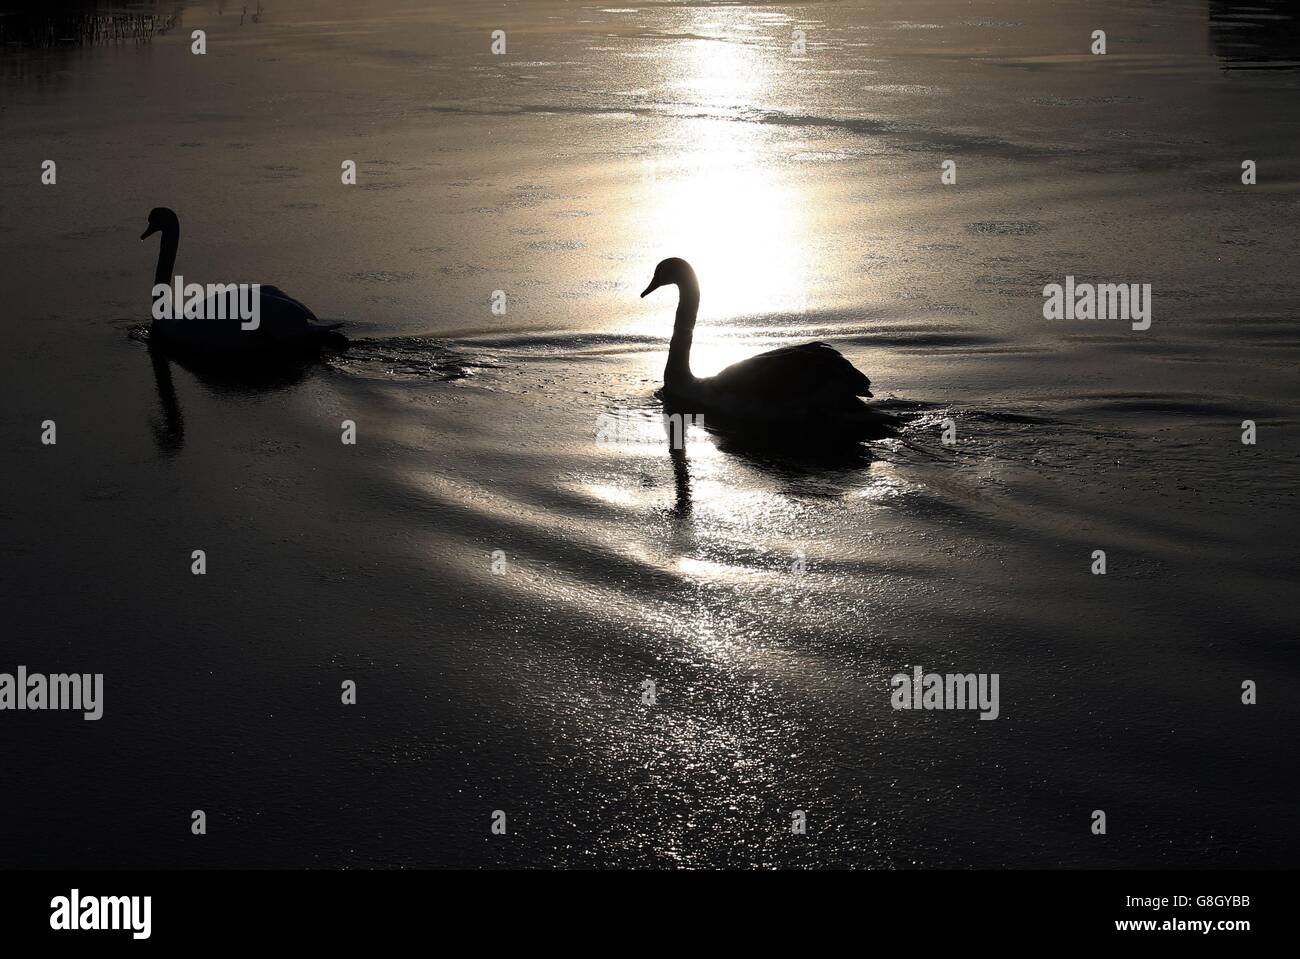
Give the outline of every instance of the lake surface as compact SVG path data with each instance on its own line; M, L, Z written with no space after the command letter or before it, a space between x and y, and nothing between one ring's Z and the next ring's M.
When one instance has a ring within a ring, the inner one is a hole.
M385 3L267 3L93 8L116 19L0 17L0 272L4 330L3 670L104 673L104 715L0 712L0 866L1245 867L1295 865L1299 656L1296 647L1300 152L1297 22L1285 4L944 2L717 4L454 3L427 10ZM703 375L768 347L827 340L871 377L877 400L906 419L904 434L846 457L799 457L695 427L672 452L656 401L675 304L672 290L637 298L663 256L693 262L704 290L693 365ZM182 220L178 271L194 282L274 282L360 342L340 358L256 384L155 362L132 332L146 324L157 243L137 239L153 206L172 206ZM1000 715L892 709L890 677L914 670L1000 675ZM1044 319L1043 287L1066 280L1152 285L1152 321ZM192 550L206 551L207 575L190 574ZM207 813L208 835L190 834L194 809ZM57 445L41 444L42 421L57 422ZM792 811L807 813L807 835L791 835ZM613 420L626 443L596 437Z

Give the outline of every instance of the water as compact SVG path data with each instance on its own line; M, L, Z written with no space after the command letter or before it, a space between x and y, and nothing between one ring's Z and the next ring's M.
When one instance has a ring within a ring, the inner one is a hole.
M1006 2L763 5L457 4L429 12L392 4L217 6L95 8L139 17L85 36L7 17L0 71L0 279L6 295L4 593L8 624L0 668L105 673L105 718L6 712L0 725L0 864L48 866L1268 866L1294 863L1295 615L1297 416L1294 223L1300 206L1295 21L1285 5ZM637 299L659 258L694 262L704 291L693 366L702 375L770 346L823 338L871 376L877 397L907 421L903 435L846 458L795 458L693 427L684 451L670 451L656 398L673 313L671 290ZM179 271L197 282L273 282L363 342L341 358L250 383L154 362L138 339L158 247L136 239L158 204L181 215ZM1001 716L891 710L889 677L914 668L1000 674ZM1153 284L1153 325L1042 319L1042 287L1065 279ZM597 443L602 415L639 426L640 443ZM190 30L207 30L208 54L190 55ZM209 835L190 836L191 810L207 812ZM59 183L40 187L40 161L53 158ZM42 420L57 421L58 446L39 444ZM808 836L789 834L794 809L808 811ZM190 575L191 550L207 551L207 576ZM1092 810L1107 811L1108 836L1090 835ZM1105 58L1087 52L1095 28L1109 36ZM490 55L492 30L507 30L507 55ZM1259 706L1239 703L1246 679L1259 683ZM1258 185L1239 182L1244 159L1258 161ZM489 835L495 809L507 811L509 834ZM345 159L357 161L357 186L339 183ZM957 185L940 184L942 160L956 161ZM1090 574L1094 549L1107 551L1107 575ZM1258 443L1240 443L1242 420L1257 422ZM342 420L356 423L357 445L340 444Z

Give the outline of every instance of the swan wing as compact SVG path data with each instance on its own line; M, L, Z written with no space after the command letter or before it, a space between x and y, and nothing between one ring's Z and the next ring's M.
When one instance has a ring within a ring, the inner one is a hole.
M769 351L731 365L712 378L713 389L732 394L745 394L769 400L808 402L815 397L829 399L838 397L847 399L860 396L871 397L869 379L832 347L821 341Z
M291 340L306 336L310 326L316 322L316 316L306 305L273 286L260 285L260 332L276 340Z

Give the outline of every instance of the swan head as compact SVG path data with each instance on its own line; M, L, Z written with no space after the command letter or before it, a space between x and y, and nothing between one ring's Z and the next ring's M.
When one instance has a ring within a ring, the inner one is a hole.
M640 296L644 297L654 290L666 285L690 286L697 285L694 270L686 260L676 257L671 257L661 261L656 267L652 280Z
M176 213L168 208L159 207L150 211L148 218L148 228L141 235L141 241L156 232L179 232L179 222Z

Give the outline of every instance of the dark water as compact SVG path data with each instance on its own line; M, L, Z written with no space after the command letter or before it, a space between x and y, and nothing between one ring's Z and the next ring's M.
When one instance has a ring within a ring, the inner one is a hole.
M1294 864L1296 482L1299 478L1295 223L1300 204L1295 19L1282 4L897 3L780 6L461 3L423 12L387 5L212 5L95 9L100 20L5 17L0 70L0 281L6 295L3 670L104 672L105 716L0 712L0 865L1272 866ZM870 374L879 400L905 420L903 435L842 456L800 457L693 427L684 450L670 451L655 396L672 318L671 294L637 299L657 259L690 258L704 286L694 366L702 374L770 346L823 338ZM273 281L363 342L343 357L250 381L158 361L130 333L145 321L156 246L138 241L148 209L164 203L182 216L179 270L199 281ZM889 677L914 668L1000 674L1001 716L892 710ZM1153 285L1151 329L1116 320L1044 320L1042 288L1066 277ZM58 185L39 186L41 160L58 161ZM208 31L206 57L189 54L190 30ZM597 442L612 416L629 442ZM1087 52L1093 29L1109 36L1105 58ZM507 55L488 52L491 30L507 30ZM357 160L357 186L338 182L342 160ZM207 551L208 574L190 575L191 550ZM207 812L208 835L189 834L193 809ZM790 835L794 809L808 812L808 835ZM1258 683L1259 705L1241 705L1242 681ZM58 445L40 445L44 419L57 421ZM1089 832L1094 809L1108 813L1106 837ZM492 811L507 812L508 835L490 834ZM938 179L944 158L957 162L956 186ZM1089 573L1095 549L1107 551L1107 575ZM1258 184L1240 183L1245 159L1258 162ZM342 681L357 683L357 705L340 704Z

